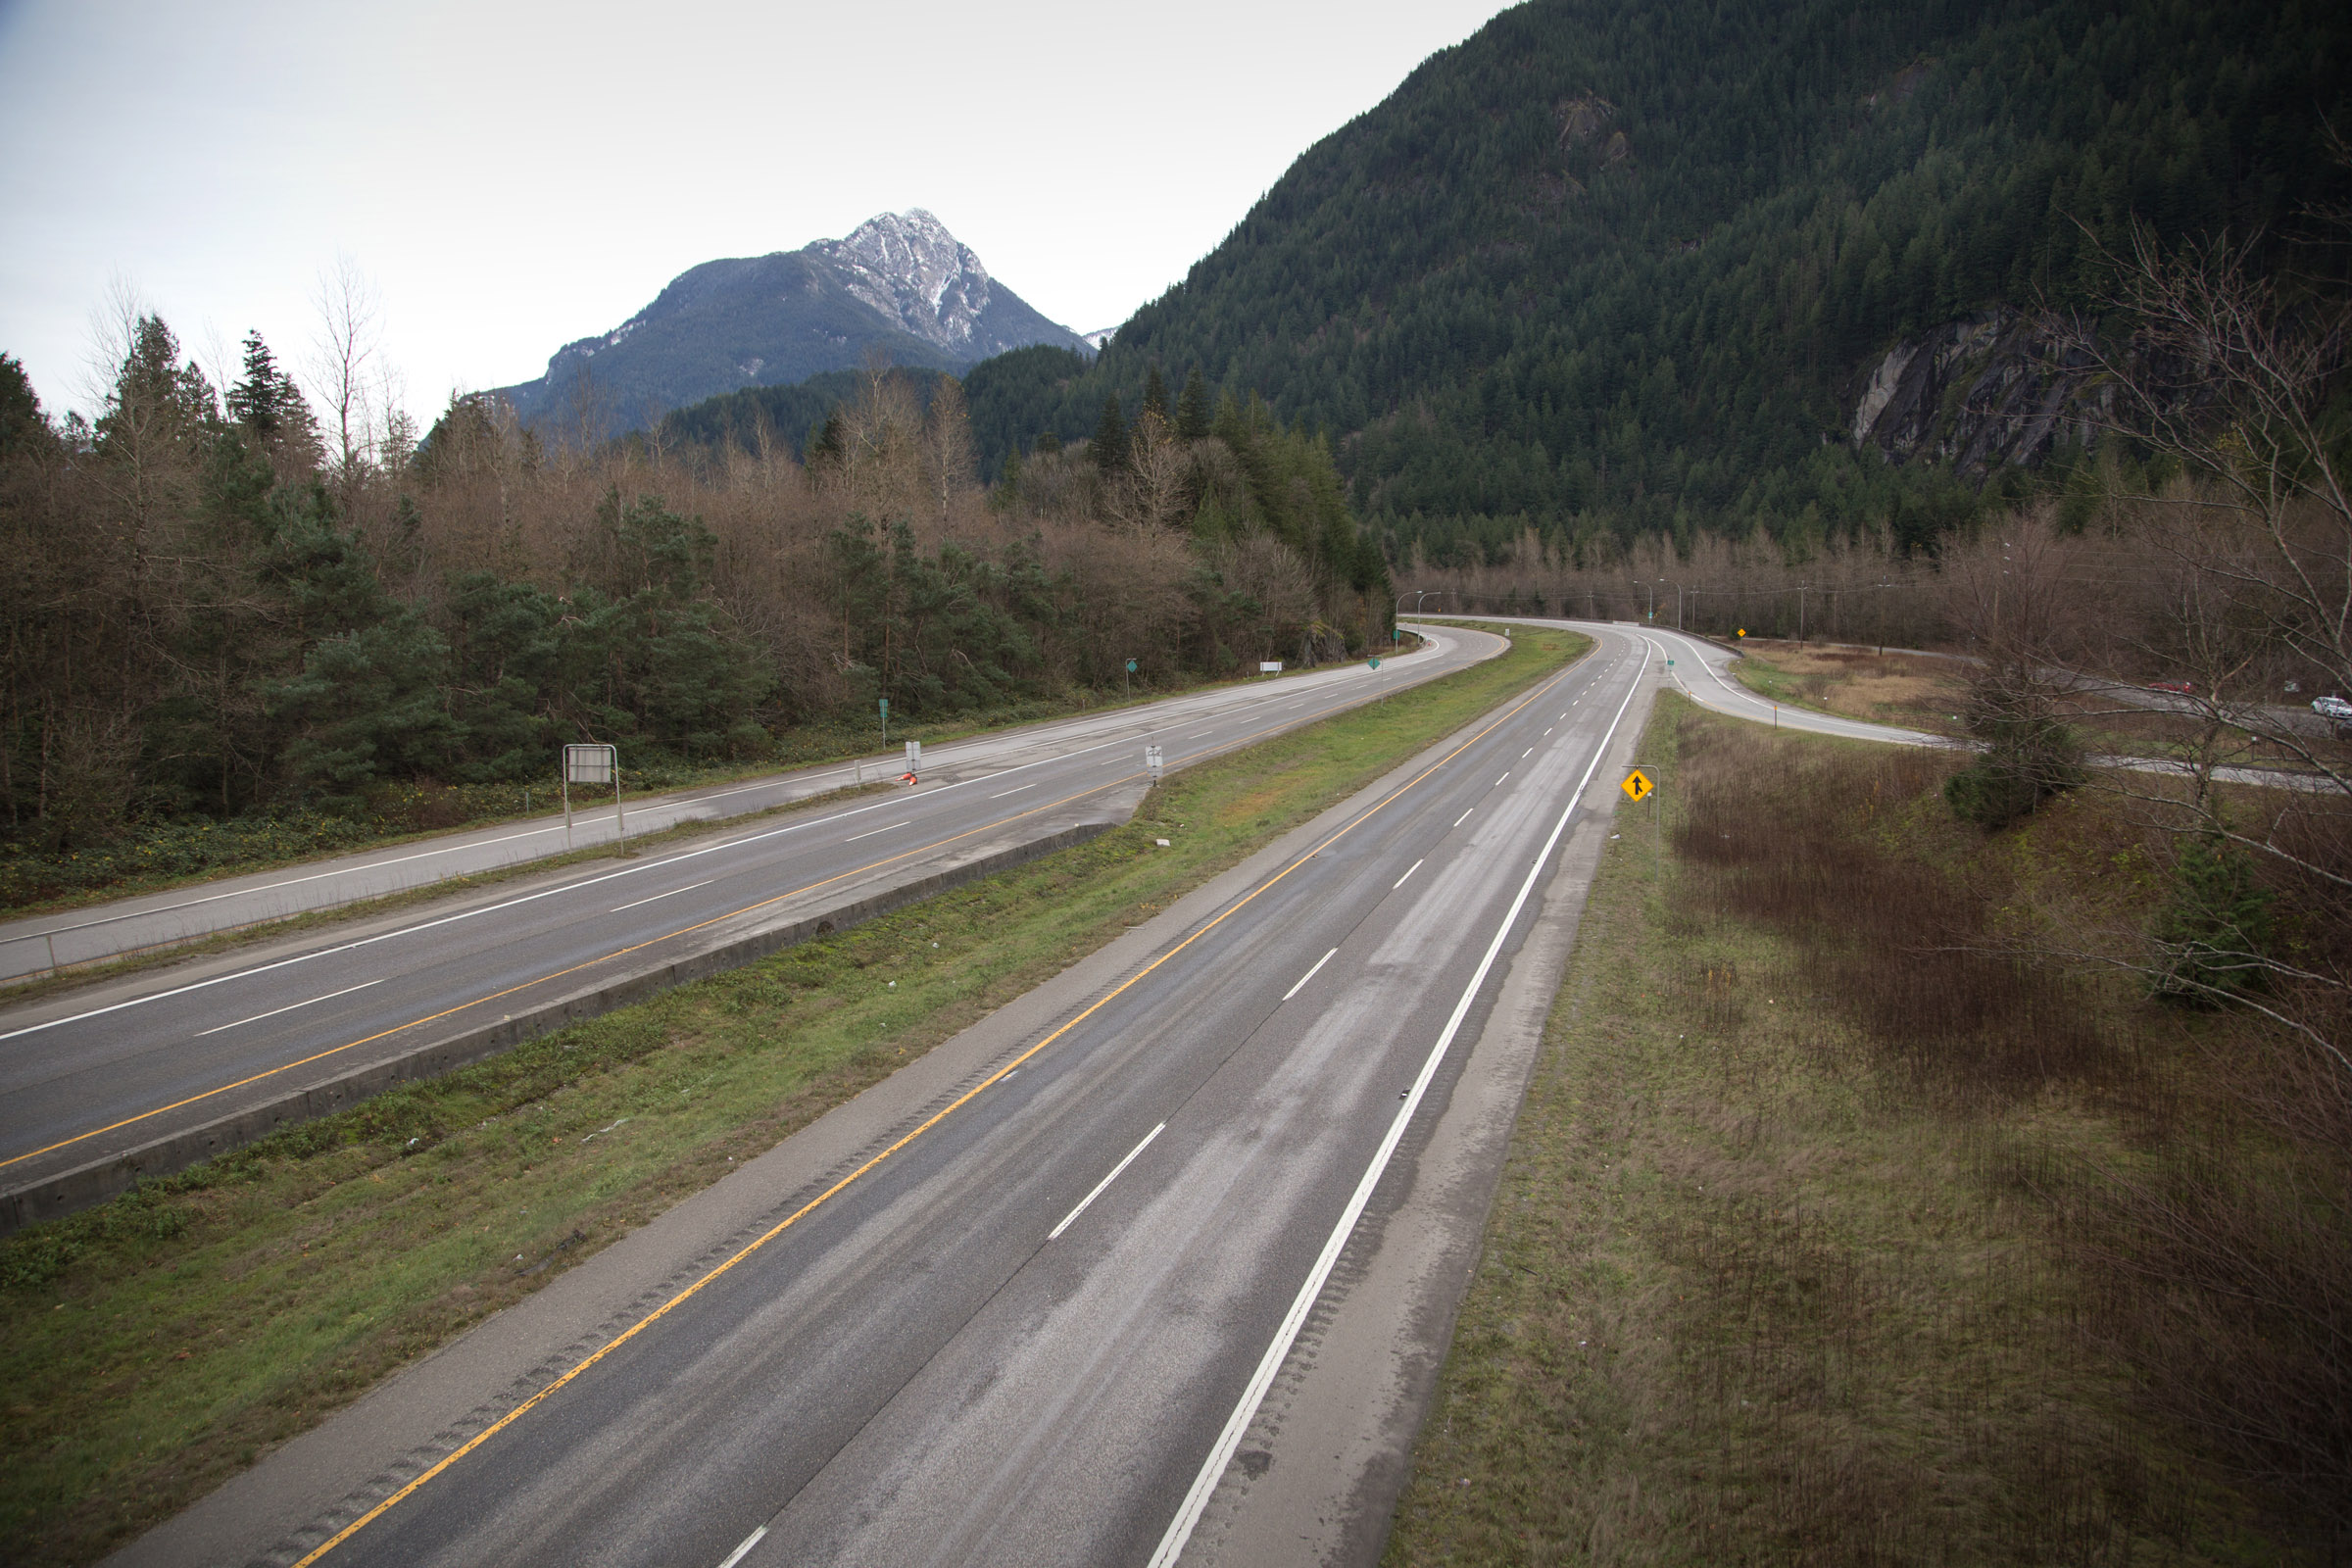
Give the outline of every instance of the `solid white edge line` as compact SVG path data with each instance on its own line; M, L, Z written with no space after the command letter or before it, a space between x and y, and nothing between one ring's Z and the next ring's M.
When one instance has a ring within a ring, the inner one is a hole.
M514 899L263 964L0 1033L3 1042L324 957L334 956L564 894L581 891L607 881L751 845L881 808L888 802L875 802L830 814L725 841ZM942 786L926 794L932 800L971 784L996 780L1032 768L1074 760L1113 745L1125 746L1128 740L1114 740L1002 769L994 773ZM31 932L27 937L56 933Z
M735 1568L768 1533L769 1526L761 1525L756 1529L719 1564L717 1568Z
M1638 675L1609 728L1598 743L1590 765L1544 843L1380 1146L1228 1421L1150 1561L1150 1568L1168 1568L1175 1563L1321 1291L1434 1076L1597 769L1617 727L1642 686Z
M1296 996L1329 960L1338 951L1336 947L1325 954L1280 1000L1286 1003Z
M866 837L876 836L881 833L894 830L901 827L911 825L911 818L897 823L889 824L840 841L845 844L858 842Z
M609 913L619 913L657 901L710 885L717 879L713 878L670 890L612 908Z
M1156 1125L1097 1185L1049 1234L1047 1241L1056 1240L1161 1132L1166 1125L1164 1121Z
M1417 859L1413 864L1393 886L1393 891L1399 889L1419 868L1425 861L1425 859Z
M382 983L387 977L378 978L305 1001L289 1004L259 1014L200 1032L195 1038L200 1038L270 1018L279 1014L350 994Z

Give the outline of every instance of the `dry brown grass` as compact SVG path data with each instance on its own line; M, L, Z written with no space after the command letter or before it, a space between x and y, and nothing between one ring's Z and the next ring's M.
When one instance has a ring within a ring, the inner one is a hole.
M1748 658L1737 668L1742 681L1775 700L1860 719L1939 733L1960 733L1958 701L1968 666L1956 660L1749 637L1740 645Z
M1642 744L1660 763L1677 856L1662 889L1632 838L1611 847L1554 1016L1388 1557L1392 1562L1945 1563L2332 1561L2352 1485L2352 1216L2341 1124L2289 1125L2289 1107L2311 1102L2310 1062L2227 1018L2167 1010L2128 984L2012 956L2040 888L2069 888L2076 911L2146 907L2145 829L2086 798L1992 844L1952 822L1936 792L1952 760L1774 735L1675 705Z

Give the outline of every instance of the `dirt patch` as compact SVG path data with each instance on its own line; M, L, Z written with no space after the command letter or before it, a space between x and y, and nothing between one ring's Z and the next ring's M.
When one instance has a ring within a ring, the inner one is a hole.
M1943 734L1961 734L1959 699L1969 666L1962 661L1901 652L1886 652L1751 638L1740 645L1747 658L1734 668L1743 682L1772 700L1858 719Z

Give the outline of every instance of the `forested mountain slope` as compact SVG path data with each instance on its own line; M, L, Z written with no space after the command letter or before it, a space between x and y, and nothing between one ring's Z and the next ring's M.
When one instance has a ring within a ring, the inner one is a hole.
M1524 513L1548 532L1740 531L1827 535L1902 517L1923 533L2043 481L2026 474L2082 433L2060 417L2023 441L2016 409L2040 398L2036 346L2016 312L2093 299L2100 247L2123 243L2135 217L2169 237L2292 227L2302 206L2337 195L2342 172L2326 154L2326 124L2352 125L2346 12L2335 4L2101 0L1858 8L1826 0L1662 0L1641 6L1533 0L1417 69L1388 100L1308 151L1189 277L1128 320L1097 365L1033 348L974 368L966 382L985 462L1040 430L1082 439L1113 391L1133 411L1149 368L1264 394L1278 416L1332 431L1357 506L1405 537L1480 530L1480 518ZM1891 351L1931 337L1979 356L1924 389L1931 404L1856 440L1857 407ZM1991 435L1953 424L1972 395ZM2005 401L1972 389L1987 370L2012 388ZM2342 258L2312 253L2298 263L2342 272Z

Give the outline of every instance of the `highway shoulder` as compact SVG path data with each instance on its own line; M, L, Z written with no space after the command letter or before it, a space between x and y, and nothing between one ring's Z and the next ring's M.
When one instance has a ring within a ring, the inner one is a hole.
M1177 943L1222 907L1449 751L1465 730L1425 750L1380 779L1189 893L1166 909L959 1034L657 1219L577 1264L523 1301L438 1350L107 1560L122 1568L249 1563L296 1535L317 1539L362 1513L741 1246Z

